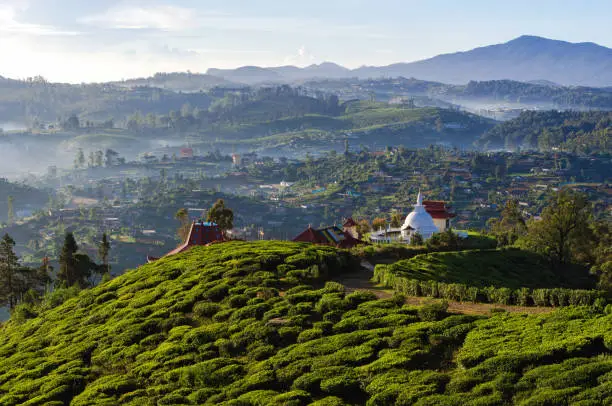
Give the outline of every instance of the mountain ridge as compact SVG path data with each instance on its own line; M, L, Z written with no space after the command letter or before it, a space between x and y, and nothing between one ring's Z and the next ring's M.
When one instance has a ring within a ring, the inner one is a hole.
M235 69L208 69L207 74L223 77L228 80L239 80L248 84L255 84L264 81L294 81L325 77L333 78L350 77L364 78L389 77L410 77L453 84L464 84L472 80L498 80L507 79L525 82L534 81L548 81L568 86L589 86L602 87L612 85L612 49L590 42L574 43L531 35L524 35L503 43L484 46L465 51L442 54L429 58L412 62L401 62L383 66L364 66L354 69L349 69L331 62L325 62L301 68L292 66L270 67L242 67ZM246 68L257 71L257 76L248 76Z

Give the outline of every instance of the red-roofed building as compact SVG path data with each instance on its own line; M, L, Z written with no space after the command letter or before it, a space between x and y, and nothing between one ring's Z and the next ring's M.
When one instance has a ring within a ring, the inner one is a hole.
M293 239L294 242L306 242L315 244L336 246L334 247L347 249L362 244L366 244L366 242L353 237L350 233L346 232L335 226L326 227L321 229L315 229L309 226L306 230Z
M183 158L193 158L194 154L194 152L192 148L182 148L180 151L180 157Z
M450 220L456 216L456 214L452 213L449 207L447 207L444 201L423 200L423 205L426 211L430 214L434 221L434 223L440 232L444 232L450 228Z
M357 228L357 224L353 219L349 217L344 223L343 226L343 231L349 234L354 238L359 239L359 234Z
M226 240L221 230L217 224L208 222L196 222L194 221L190 229L189 235L185 242L178 247L166 254L165 257L184 252L193 246L204 246L216 242L222 242ZM147 262L153 262L159 258L147 257Z

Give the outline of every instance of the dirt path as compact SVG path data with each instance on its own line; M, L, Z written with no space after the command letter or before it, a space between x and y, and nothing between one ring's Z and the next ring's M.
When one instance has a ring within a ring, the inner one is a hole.
M447 301L449 305L448 309L450 312L474 315L489 315L492 309L502 309L508 312L530 314L539 314L548 313L554 310L554 308L548 307L526 307L495 304L464 302ZM373 284L371 281L373 274L374 266L366 261L362 261L362 270L348 275L336 281L346 286L347 292L364 291L369 291L375 294L378 298L383 299L393 297L393 290ZM419 305L425 302L438 301L442 299L434 299L426 297L407 296L406 303L412 305Z

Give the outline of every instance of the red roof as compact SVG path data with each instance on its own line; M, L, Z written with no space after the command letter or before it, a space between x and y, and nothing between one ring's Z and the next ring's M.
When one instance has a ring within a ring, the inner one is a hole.
M448 210L444 201L438 201L426 200L422 202L427 212L435 219L444 219L453 218L457 216Z
M205 222L193 222L190 231L189 235L186 241L178 247L166 254L165 257L183 252L194 246L203 246L214 242L225 241L223 234L217 224Z

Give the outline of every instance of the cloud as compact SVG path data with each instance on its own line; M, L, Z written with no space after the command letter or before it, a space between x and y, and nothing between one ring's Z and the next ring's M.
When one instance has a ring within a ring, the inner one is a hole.
M31 35L36 36L51 36L74 35L78 35L78 32L62 30L53 26L28 23L19 21L18 15L23 12L29 7L29 3L27 1L19 0L13 0L0 4L0 33L11 34Z
M315 62L316 58L303 44L300 48L298 48L295 54L289 56L284 59L284 64L288 65L303 66L311 65Z
M166 5L161 5L152 7L130 6L116 6L100 14L84 17L79 20L80 23L103 28L126 29L154 29L168 31L180 31L191 28L195 28L198 24L196 11L192 9Z

